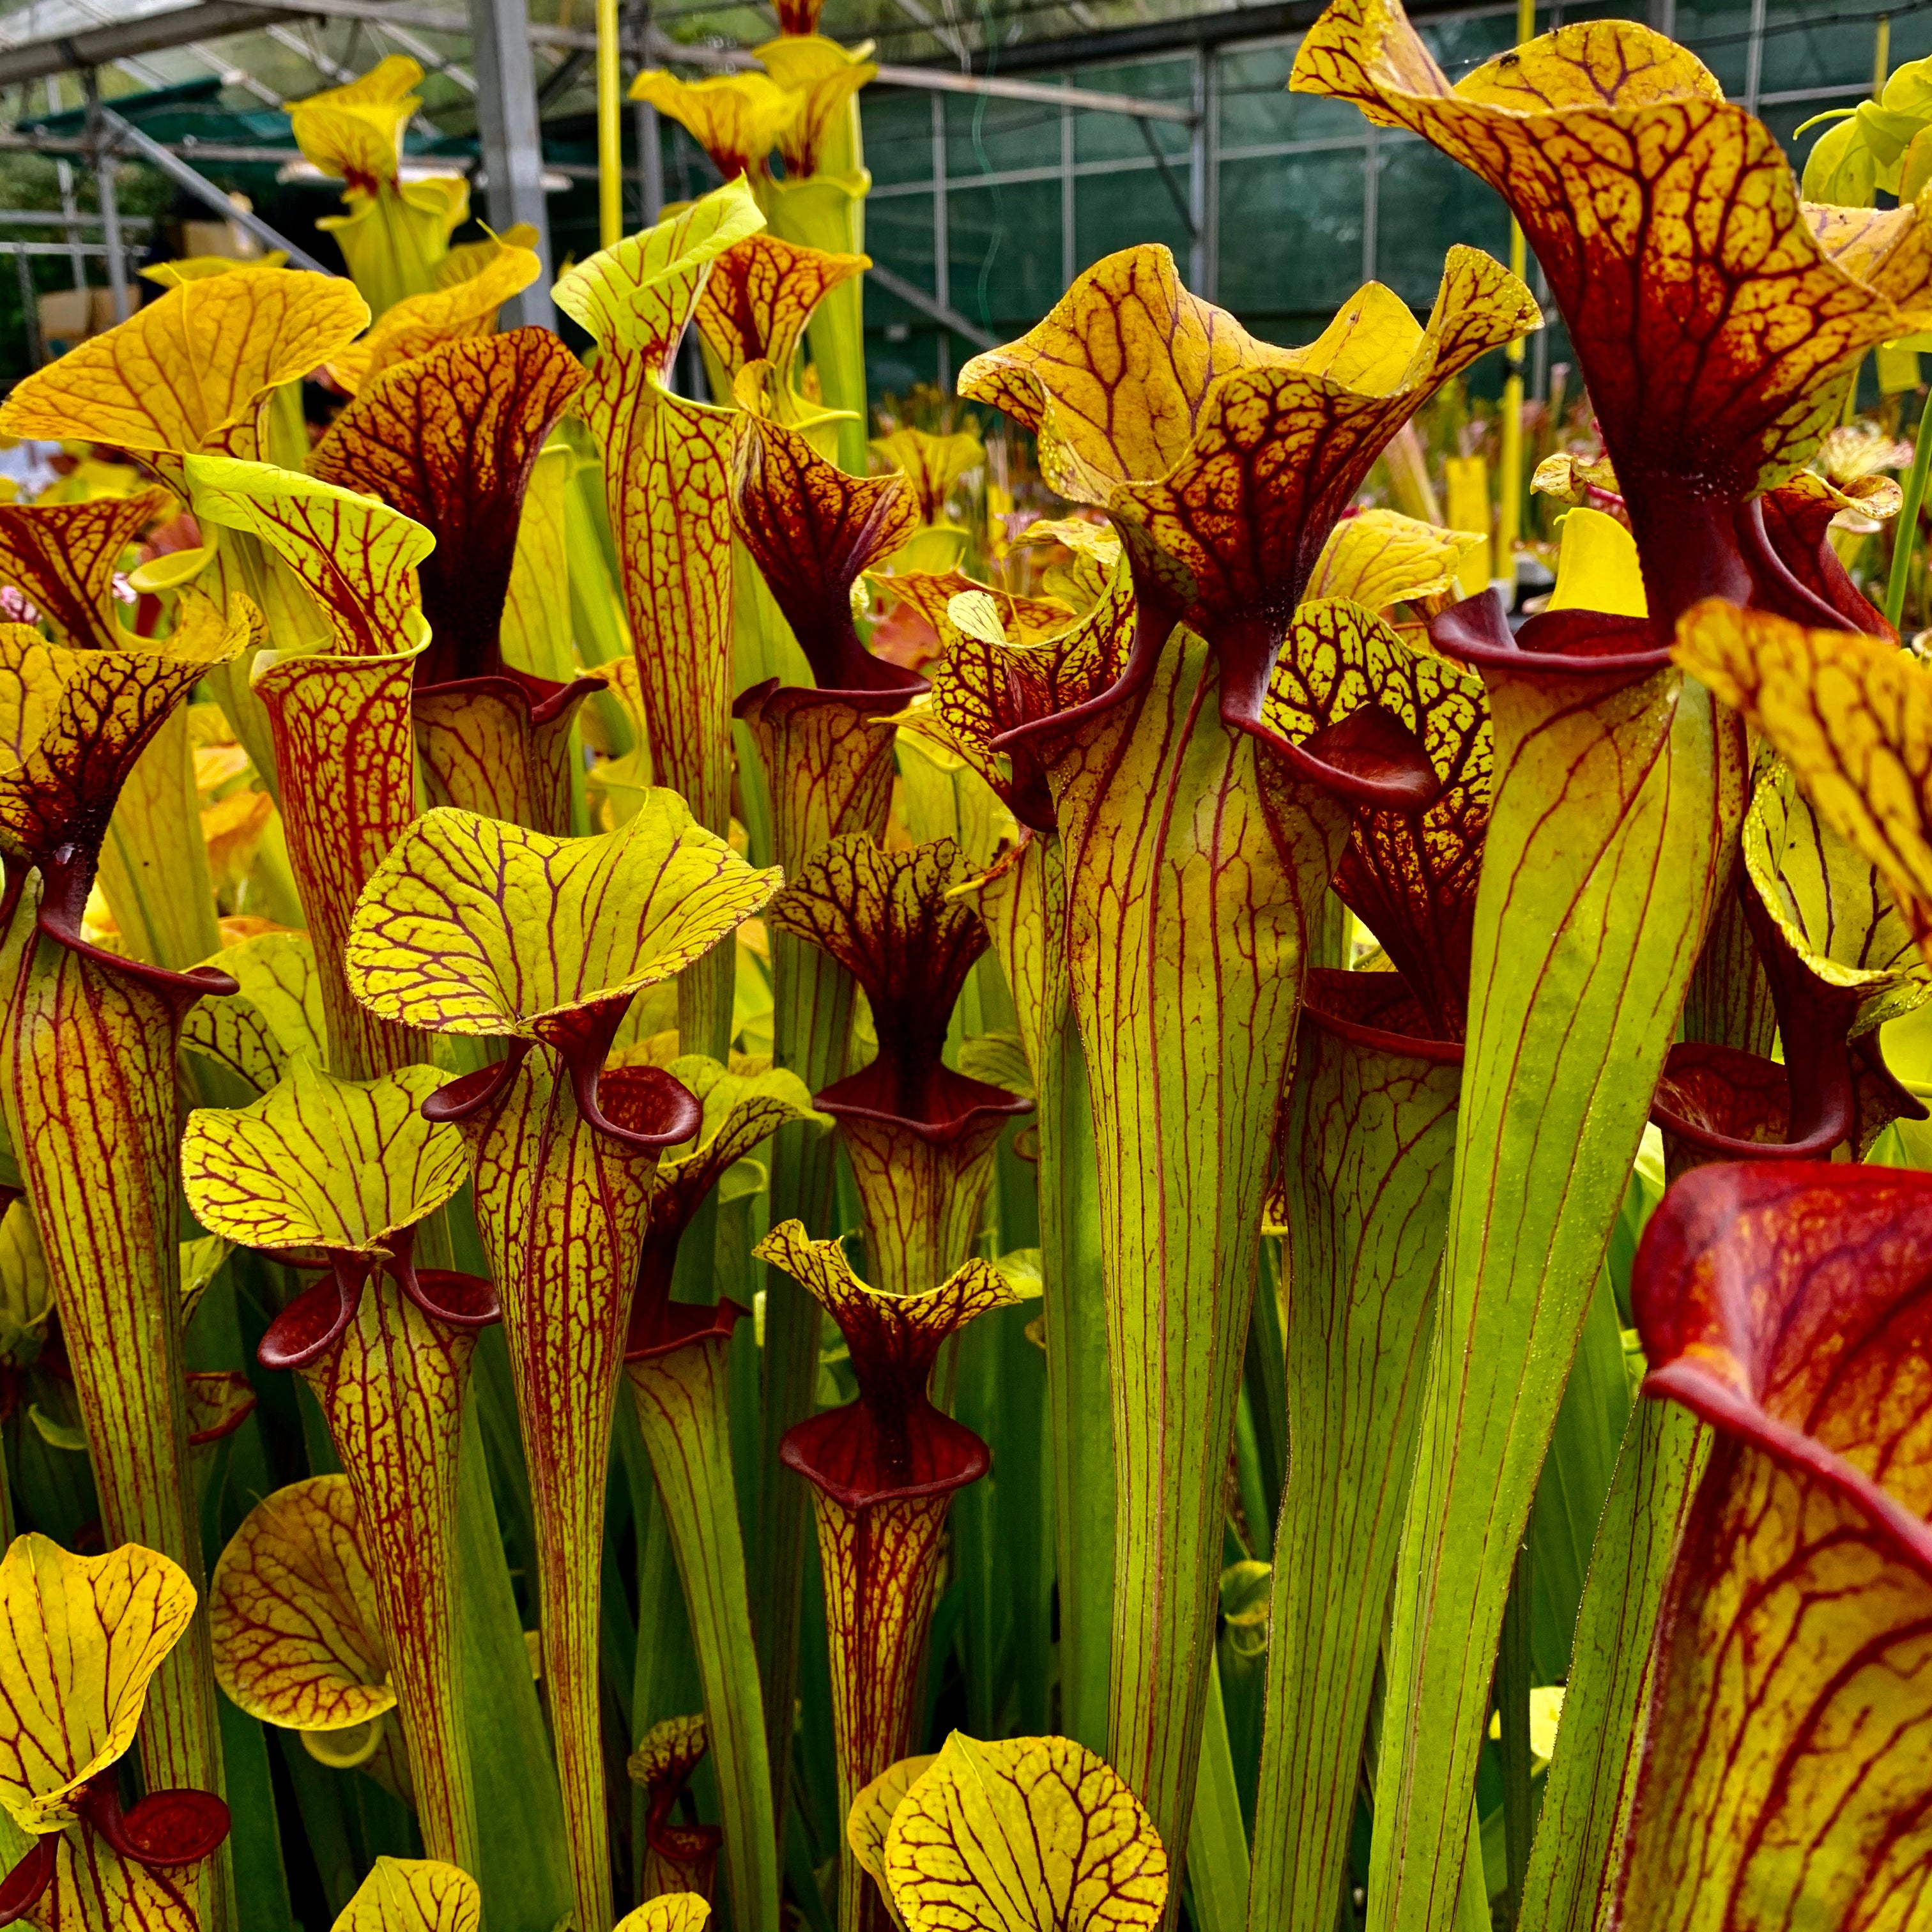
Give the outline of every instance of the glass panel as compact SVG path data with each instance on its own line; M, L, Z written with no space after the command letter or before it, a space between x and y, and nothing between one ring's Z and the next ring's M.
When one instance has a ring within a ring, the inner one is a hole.
M1082 112L1075 118L1076 159L1082 162L1142 158L1149 152L1141 127L1148 129L1162 153L1184 158L1190 146L1190 129L1184 124L1171 122L1136 122L1131 117L1113 113ZM1079 86L1162 100L1184 106L1191 104L1192 62L1184 58L1083 68L1076 79Z
M1479 178L1420 140L1384 132L1379 136L1376 275L1422 314L1433 304L1448 246L1460 241L1484 249L1507 263L1510 246L1509 217L1500 199Z
M1688 4L1687 0L1679 0L1676 9L1675 38L1696 52L1715 75L1727 95L1742 98L1745 88L1750 11L1749 4Z
M1768 9L1760 83L1762 94L1844 83L1868 84L1873 73L1876 30L1871 21L1820 14L1815 8L1786 4Z
M958 180L1018 169L1059 166L1060 156L1060 110L1040 103L971 95L944 95L949 177ZM1052 84L1061 84L1064 77L1056 74L1026 76Z
M1358 110L1348 104L1316 97L1288 94L1286 91L1299 40L1240 51L1220 57L1220 143L1223 152L1290 142L1360 140L1366 126Z
M1514 12L1418 22L1418 32L1452 83L1491 58L1514 46L1516 43L1516 20Z
M867 89L860 94L866 163L878 185L931 179L932 173L932 122L929 98L922 93Z
M1106 255L1144 242L1165 243L1174 255L1184 282L1189 275L1190 237L1174 200L1155 171L1147 167L1133 172L1080 177L1076 187L1076 267L1082 271ZM1187 190L1185 164L1175 172L1184 195Z
M1648 9L1641 0L1573 0L1561 7L1562 24L1568 25L1604 19L1630 20L1648 24ZM1538 32L1547 31L1551 23L1548 10L1542 10L1538 13Z
M955 309L1004 338L1023 332L1037 321L1062 292L1060 186L1053 182L982 189L953 188L950 191L949 213L951 301ZM892 260L890 251L882 248L880 259Z
M1932 13L1919 12L1892 16L1889 44L1889 65L1894 70L1904 62L1932 56Z
M874 401L887 396L902 398L916 384L934 385L939 380L939 350L942 330L895 303L899 319L873 326L870 320L874 297L868 292L866 348L868 392ZM956 370L961 356L960 345L954 341L952 367Z
M1361 156L1358 151L1224 163L1220 171L1220 300L1257 334L1283 343L1310 340L1361 280L1363 212Z
M928 193L898 196L867 202L866 214L867 251L904 279L931 292L936 287L933 196ZM866 284L867 320L871 323L875 287L869 278ZM896 317L902 313L896 305L891 314Z

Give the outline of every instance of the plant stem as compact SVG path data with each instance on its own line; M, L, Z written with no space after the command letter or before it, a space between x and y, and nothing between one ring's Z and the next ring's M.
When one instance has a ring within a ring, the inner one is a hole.
M734 1924L742 1932L777 1924L779 1882L771 1780L731 1462L725 1392L728 1335L707 1334L659 1356L626 1365L678 1568L696 1650L724 1834L724 1864ZM643 1713L634 1726L642 1736Z
M1896 631L1901 625L1912 559L1917 554L1918 519L1932 466L1932 395L1929 388L1916 433L1913 460L1905 485L1903 502L1894 526L1894 544L1884 608L1886 617Z

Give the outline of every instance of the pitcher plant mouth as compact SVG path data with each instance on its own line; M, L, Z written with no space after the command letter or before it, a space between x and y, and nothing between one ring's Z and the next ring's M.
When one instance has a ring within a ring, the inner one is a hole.
M1031 1100L939 1065L922 1071L909 1084L881 1058L818 1092L814 1104L836 1120L866 1120L896 1127L933 1146L949 1144L998 1118L1022 1116L1034 1110Z
M620 1006L598 1012L587 1027L572 1027L549 1042L559 1049L582 1117L590 1125L612 1139L640 1153L657 1153L690 1138L701 1125L702 1113L695 1096L673 1076L657 1069L639 1070L650 1076L638 1093L627 1093L626 1123L620 1126L608 1118L599 1105L598 1085L609 1041L624 1016ZM448 1083L424 1100L422 1112L429 1120L458 1124L477 1120L505 1096L536 1042L526 1040L511 1040L502 1060Z
M751 1312L726 1297L714 1304L700 1305L674 1302L664 1298L649 1305L641 1295L634 1310L623 1358L626 1364L656 1360L691 1344L713 1340L729 1341L738 1322L748 1318Z
M579 676L566 682L540 677L506 667L500 670L435 684L418 678L418 689L425 694L433 692L456 699L484 696L497 697L524 711L532 728L556 722L586 698L609 688L608 679L593 675Z
M424 1316L452 1329L478 1331L501 1320L500 1306L494 1286L484 1277L440 1268L418 1269L414 1259L413 1230L394 1239L388 1257L332 1254L327 1276L296 1297L271 1323L256 1350L258 1359L266 1369L298 1370L314 1366L340 1340L356 1316L363 1294L376 1273L386 1272L404 1296Z
M1418 742L1400 722L1370 706L1297 745L1268 728L1262 720L1265 688L1289 622L1285 619L1275 630L1275 646L1255 674L1244 678L1246 690L1224 684L1221 714L1224 722L1254 739L1293 778L1317 785L1342 802L1389 810L1420 810L1431 803L1438 788L1437 776ZM1129 657L1118 680L1105 691L1062 712L1029 720L992 738L988 748L1010 757L1036 752L1049 737L1058 742L1126 704L1146 689L1160 654L1166 648L1181 616L1164 613L1137 582L1135 632Z
M1669 667L1674 638L1648 620L1588 611L1546 613L1513 626L1498 592L1491 589L1454 606L1430 622L1429 636L1442 652L1474 668L1558 679L1596 677L1633 680Z
M1442 1066L1461 1066L1464 1057L1463 1042L1433 1037L1418 1002L1399 974L1369 974L1313 966L1304 982L1303 1011L1312 1022L1337 1038L1372 1051L1406 1054Z

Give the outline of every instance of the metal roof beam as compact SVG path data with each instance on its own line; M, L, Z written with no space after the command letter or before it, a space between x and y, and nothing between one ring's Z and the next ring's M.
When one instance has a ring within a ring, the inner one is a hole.
M981 350L998 346L998 337L969 320L954 308L875 262L866 272L868 278L893 296Z
M378 0L202 0L202 4L153 15L121 27L32 42L0 52L0 86L140 54L294 19L359 20L376 26L468 37L470 20L463 11L419 4L385 5ZM884 86L1006 99L1191 125L1195 117L1190 106L1121 93L889 62L879 65L878 82ZM1287 16L1304 26L1318 14L1321 0L1292 0L1292 4L1239 8L1178 24L1230 39L1286 30ZM652 29L646 40L649 58L726 71L756 66L750 50L682 46ZM596 34L590 30L532 23L528 36L532 45L595 50ZM1092 37L1097 44L1153 33L1171 35L1177 22ZM1010 67L1031 50L1018 47L1001 50L1002 64ZM1077 64L1064 41L1053 65ZM1205 32L1172 44L1196 45ZM1418 13L1443 10L1423 0Z
M267 248L282 250L294 268L326 274L329 272L320 262L253 212L235 206L225 192L167 148L147 135L112 110L96 101L93 105L95 118L114 148L131 151L224 218L245 229ZM97 148L97 166L105 168L109 155Z
M265 165L284 166L301 159L294 148L186 142L168 144L154 143L173 155L212 164ZM80 138L0 128L0 152L32 152L62 157L86 156L90 151L86 142ZM450 173L466 172L474 166L468 157L456 156L438 160Z
M1126 116L1145 121L1166 121L1191 125L1196 117L1190 105L1111 92L958 72L941 68L878 64L879 85L928 92L986 96ZM655 58L729 70L754 68L759 64L750 51L681 46L653 32L650 52Z
M232 64L200 40L181 42L178 49L224 80L237 79L237 83L270 107L280 107L284 98L253 76L242 74L237 76ZM67 0L74 10L97 25L112 27L118 23L119 17L98 0ZM167 86L166 76L143 63L124 56L119 64L152 86ZM281 30L272 26L267 30L272 34Z
M995 58L1002 73L1042 67L1063 69L1291 37L1306 32L1324 12L1327 0L1268 0L1268 4L1234 5L1220 10L1198 12L1078 36L1030 43L1022 41L976 56L979 62ZM1412 20L1466 10L1469 0L1408 0L1406 9Z
M989 97L1058 106L1080 111L1114 113L1146 122L1161 121L1191 126L1197 117L1187 104L1111 92L927 68L882 64L878 66L878 82L882 86L924 91Z
M257 28L267 23L298 17L297 10L260 0L201 0L200 4L0 50L0 86L22 83L64 73L120 62L152 52Z

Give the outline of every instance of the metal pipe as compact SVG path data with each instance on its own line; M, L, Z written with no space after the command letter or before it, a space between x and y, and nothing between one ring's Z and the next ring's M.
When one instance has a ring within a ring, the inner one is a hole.
M324 274L329 272L325 266L251 210L237 206L224 191L170 150L104 105L98 110L102 124L114 135L113 146L130 149L227 220L234 221L268 249L284 251L294 268Z
M472 63L478 86L476 100L489 221L500 234L522 224L533 230L542 270L537 280L505 305L504 326L556 326L550 292L553 268L533 61L527 34L526 0L471 0Z
M116 324L126 320L132 313L115 179L114 140L107 138L115 122L121 121L100 102L95 73L90 68L85 76L88 100L87 127L92 147L91 160L95 178L112 304Z
M194 141L191 137L178 143L161 144L169 153L192 157L214 164L254 164L277 165L300 161L300 156L294 148L244 146ZM0 152L30 152L54 156L88 156L88 142L80 137L50 135L42 132L0 128ZM460 172L470 165L465 156L449 158L448 172Z
M998 346L998 338L989 331L975 324L957 310L895 272L881 266L875 261L866 274L881 289L977 347L988 350Z
M1142 121L1167 121L1191 127L1196 116L1192 107L1120 93L884 63L879 65L876 85L941 93L954 93L1072 106L1083 111L1114 113ZM692 58L691 53L680 49L680 57Z
M647 101L638 100L633 108L633 130L638 166L633 172L641 184L641 226L653 226L660 220L665 200L660 124L657 110ZM651 8L647 0L633 14L634 44L649 45Z
M1191 124L1194 113L1188 106L1115 92L893 63L880 64L876 86L992 97ZM266 0L259 8L222 0L219 3L183 8L202 37L292 18L338 19L436 33L468 34L471 22L462 11L427 6L383 6L371 0ZM77 64L69 37L0 47L0 86L74 69ZM758 63L751 50L679 45L652 29L639 50L649 58L729 70L755 68ZM538 22L526 26L530 43L545 46L596 50L601 46L601 33ZM151 50L181 43L168 37L164 17L140 22L139 47ZM108 28L83 37L90 57L103 60L125 60ZM615 10L613 0L601 0L598 19ZM1002 59L1019 59L1026 50L1002 50ZM1418 0L1418 13L1432 10Z
M38 310L38 292L28 263L28 246L15 248L15 260L31 368L38 369L46 361ZM65 249L56 244L41 244L51 254L65 254Z
M68 242L74 246L72 255L73 285L77 288L86 287L85 260L78 249L77 203L74 190L74 173L71 164L64 158L56 162L56 172ZM50 114L60 111L59 90L53 77L50 76L44 84L46 110Z
M0 226L46 226L71 229L77 226L98 225L102 218L97 214L76 210L71 213L40 210L0 210ZM145 231L154 226L152 217L122 216L122 229L130 232Z
M941 321L951 310L950 280L950 208L948 190L948 143L945 104L936 92L930 97L929 105L935 293L932 308L926 311ZM936 344L938 386L942 394L950 393L952 387L951 343L943 334ZM882 286L891 289L890 279L874 275ZM985 346L993 346L990 337Z
M1208 114L1208 71L1212 57L1196 49L1190 62L1190 104L1196 118L1190 131L1186 221L1190 239L1189 284L1196 293L1210 300L1208 220L1209 117ZM1150 150L1155 147L1151 128L1142 122L1142 130Z
M32 242L0 240L0 252L16 254L26 258L69 258L76 248L83 257L106 258L109 252L105 243L76 243Z
M1524 394L1525 346L1520 337L1509 343L1505 351L1507 374L1503 392L1499 454L1499 496L1496 528L1496 551L1492 566L1493 575L1506 581L1505 598L1512 608L1515 602L1516 548L1520 532L1523 464L1522 417ZM1520 281L1526 275L1526 242L1520 224L1511 219L1510 269ZM1535 0L1519 0L1516 38L1519 46L1535 37Z
M641 166L632 172L640 182L642 223L646 227L656 225L662 218L666 198L661 140L660 121L657 110L649 102L636 103L634 115L634 136Z
M1060 199L1062 240L1060 281L1063 288L1070 286L1078 273L1077 232L1077 178L1075 172L1076 140L1072 110L1062 107L1059 116L1060 152L1059 184Z
M622 236L621 128L622 92L617 0L597 0L598 139L600 247L609 248Z

